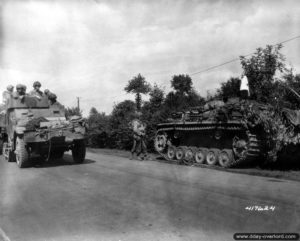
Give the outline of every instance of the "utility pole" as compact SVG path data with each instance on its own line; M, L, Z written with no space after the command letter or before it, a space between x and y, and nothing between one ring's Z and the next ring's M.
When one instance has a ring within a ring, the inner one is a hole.
M79 112L80 110L80 97L76 97L77 99L77 106Z

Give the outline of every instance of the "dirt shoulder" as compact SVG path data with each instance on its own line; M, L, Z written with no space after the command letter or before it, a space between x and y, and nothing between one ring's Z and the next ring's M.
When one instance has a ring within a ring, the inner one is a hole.
M209 167L205 165L201 165L194 168L209 168L221 171L251 175L258 176L263 176L273 178L285 179L290 180L299 181L300 183L300 169L290 170L278 170L262 169L258 167L254 168L242 168L226 169L217 166ZM88 151L94 153L98 153L108 155L113 155L126 158L129 158L130 154L130 152L128 151L113 149L88 148ZM165 162L158 154L154 154L153 153L149 154L152 160L152 161L156 161Z

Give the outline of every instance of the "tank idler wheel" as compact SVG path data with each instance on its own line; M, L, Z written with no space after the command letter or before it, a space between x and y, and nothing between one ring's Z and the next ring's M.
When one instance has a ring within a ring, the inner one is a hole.
M211 148L213 149L209 149L206 156L206 163L209 165L215 165L218 161L219 149Z
M155 137L154 146L156 151L159 152L163 152L165 149L167 145L167 137L164 135L158 135Z
M197 148L194 154L194 156L196 163L201 164L203 164L205 162L206 156L208 149L204 148Z
M232 150L228 149L223 149L219 154L218 159L219 165L223 167L229 167L231 163L232 163L234 159L233 158L233 154Z
M177 160L180 161L184 158L184 148L180 146L176 148L176 150L175 155Z
M190 147L186 149L184 154L184 156L185 154L184 159L189 162L193 161L194 154L193 153L193 149Z
M176 148L173 146L169 146L167 151L167 155L168 159L173 160L175 158Z

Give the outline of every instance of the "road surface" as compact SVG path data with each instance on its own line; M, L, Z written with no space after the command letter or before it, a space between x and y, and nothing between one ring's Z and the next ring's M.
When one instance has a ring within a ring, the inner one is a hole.
M0 163L0 240L32 241L43 240L63 241L104 240L176 240L233 240L233 234L237 232L295 232L300 230L300 182L232 173L208 169L174 165L155 161L137 161L119 157L100 154L88 150L86 163L78 165L73 165L71 156L67 153L63 160L53 162L40 167L20 169L13 163L6 163L1 156ZM253 206L270 207L275 207L274 211L260 211L250 210Z

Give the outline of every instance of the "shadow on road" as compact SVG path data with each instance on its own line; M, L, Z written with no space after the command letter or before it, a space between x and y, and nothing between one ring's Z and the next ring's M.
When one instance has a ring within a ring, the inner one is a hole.
M54 158L50 159L47 161L41 162L38 158L33 160L33 166L31 167L38 168L46 168L62 166L66 166L81 165L90 164L95 163L95 161L90 159L84 159L86 160L82 163L77 163L73 162L71 155L65 154L63 158L55 159Z

